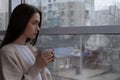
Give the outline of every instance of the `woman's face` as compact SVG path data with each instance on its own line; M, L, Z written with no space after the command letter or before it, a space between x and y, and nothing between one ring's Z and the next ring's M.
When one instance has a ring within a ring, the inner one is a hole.
M40 21L40 17L39 13L35 13L31 18L29 21L23 34L26 38L35 39L36 36L40 29L39 26Z

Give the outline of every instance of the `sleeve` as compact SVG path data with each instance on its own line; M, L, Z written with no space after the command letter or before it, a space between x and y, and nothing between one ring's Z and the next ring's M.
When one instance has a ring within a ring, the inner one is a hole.
M41 75L43 80L53 80L52 77L52 76L48 68L46 66L45 68L41 70Z
M0 51L0 59L1 63L0 61L1 64L0 64L2 72L1 70L2 77L3 75L4 80L35 80L36 76L39 74L40 70L40 68L36 65L32 65L34 66L30 67L29 71L27 73L23 73L23 72L19 65L21 63L18 63L18 62L15 55L14 55L12 51L7 51L3 50L5 51Z
M43 80L53 80L52 77L52 76L48 68L46 67L41 69L40 70L41 75L42 79ZM33 46L29 45L30 49L34 52L38 51L37 50L35 47L36 46ZM35 53L33 54L36 55Z

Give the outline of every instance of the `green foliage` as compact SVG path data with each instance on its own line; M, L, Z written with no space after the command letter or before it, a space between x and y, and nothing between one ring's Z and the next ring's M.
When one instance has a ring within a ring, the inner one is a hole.
M0 38L0 46L2 42L2 41Z

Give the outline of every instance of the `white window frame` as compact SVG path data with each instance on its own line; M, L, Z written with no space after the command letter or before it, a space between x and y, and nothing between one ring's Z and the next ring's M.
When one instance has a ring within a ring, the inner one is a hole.
M47 28L43 29L45 28L41 29L40 36L41 34L44 35L73 35L71 34L78 35L84 35L99 34L120 34L120 25L106 25L104 26L83 26L75 27L71 27L67 26L69 27L65 27L51 28ZM12 8L11 9L12 1L10 0L9 3L9 11L10 9L9 13L10 15ZM5 31L1 30L0 31L0 35L4 35L5 33ZM25 0L20 0L17 2L21 3L19 2L24 3L25 3Z
M111 35L116 34L120 34L120 25L108 25L106 26L87 26L73 27L65 27L51 28L41 29L40 36L41 34L44 35L73 35L71 34L78 35L84 35L99 34L113 34Z

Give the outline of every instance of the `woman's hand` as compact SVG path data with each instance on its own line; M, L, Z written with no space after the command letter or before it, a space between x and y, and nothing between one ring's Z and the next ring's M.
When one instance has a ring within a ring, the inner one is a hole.
M43 52L45 53L40 53L42 52L39 48L36 53L36 60L35 64L37 64L40 68L44 68L45 67L50 63L54 61L54 50L53 49L49 49L45 51Z

